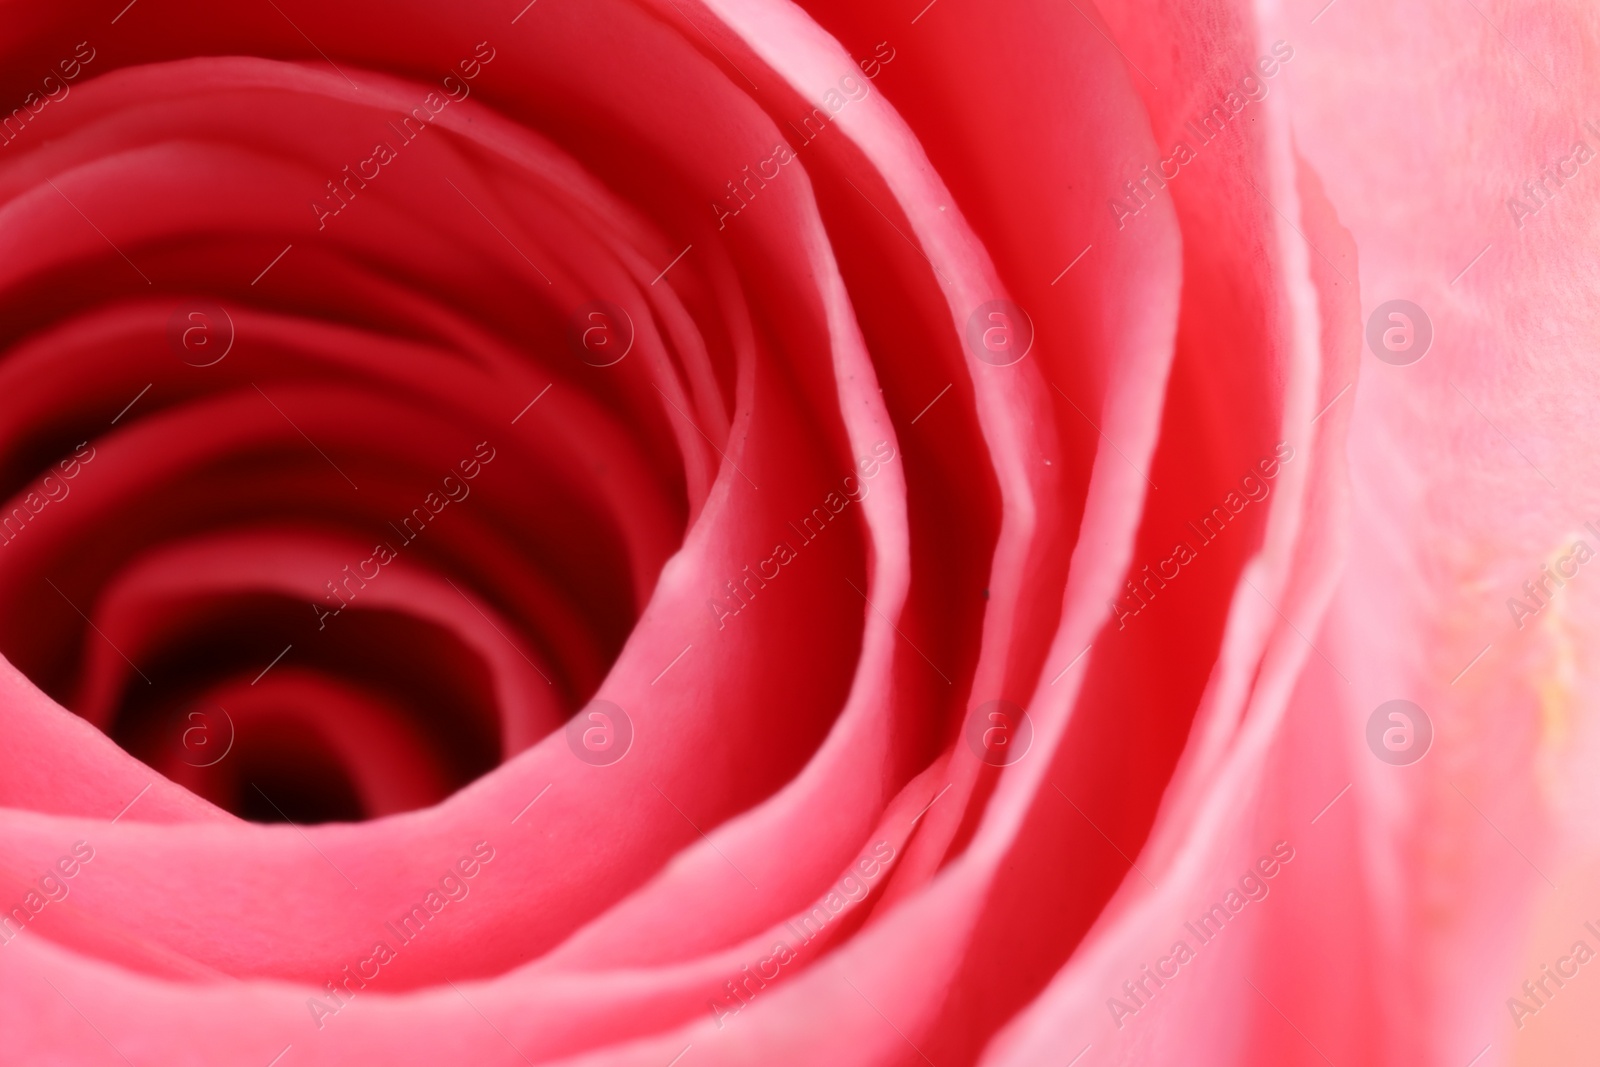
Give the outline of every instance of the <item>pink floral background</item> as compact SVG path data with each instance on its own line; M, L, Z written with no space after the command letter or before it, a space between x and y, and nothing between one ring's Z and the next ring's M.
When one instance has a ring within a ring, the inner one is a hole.
M7 3L0 71L0 1060L32 1064L1065 1064L1552 1064L1587 1056L1600 1003L1594 639L1600 632L1594 449L1600 13L1585 4L1472 0L1234 2L638 0Z

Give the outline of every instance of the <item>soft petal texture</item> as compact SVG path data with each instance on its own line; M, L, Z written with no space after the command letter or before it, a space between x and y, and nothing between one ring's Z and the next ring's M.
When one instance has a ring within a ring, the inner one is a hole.
M1502 1001L1581 932L1595 875L1582 578L1520 630L1501 603L1600 517L1583 498L1591 401L1587 170L1519 227L1502 201L1577 138L1594 77L1596 15L1559 3L1518 10L1157 0L1111 5L943 0L917 11L823 0L606 0L227 9L147 0L122 10L8 3L6 91L24 104L0 147L0 519L0 868L13 915L0 937L0 1034L17 1062L250 1063L1413 1063L1542 1062L1585 1049L1583 983L1518 1031ZM1275 846L1270 888L1162 985L1143 972ZM1436 330L1429 356L1402 368L1362 352L1367 315L1394 297L1420 302ZM1425 706L1436 734L1423 762L1391 767L1366 751L1367 715L1397 696ZM1025 707L1031 740L1020 760L986 761L974 743L993 700ZM209 366L172 340L197 300L225 308L232 348ZM976 344L995 306L1026 309L1026 357L995 361ZM1214 139L1193 124L1248 74L1261 84ZM629 738L620 760L583 754L585 722ZM617 363L583 341L599 307ZM1182 140L1198 151L1172 177L1159 167ZM1175 540L1199 547L1172 576Z

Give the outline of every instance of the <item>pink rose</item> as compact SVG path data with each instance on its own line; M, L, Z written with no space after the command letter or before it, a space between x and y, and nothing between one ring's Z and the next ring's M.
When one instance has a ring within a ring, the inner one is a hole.
M909 6L714 0L212 6L139 0L13 11L0 116L0 477L0 798L0 987L6 1050L22 1063L833 1063L1503 1062L1579 1049L1597 926L1583 707L1590 507L1575 302L1596 132L1584 125L1588 13L1472 11L1429 3L1403 17L1362 0L1274 7L939 2Z

